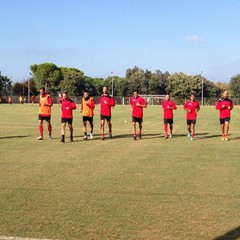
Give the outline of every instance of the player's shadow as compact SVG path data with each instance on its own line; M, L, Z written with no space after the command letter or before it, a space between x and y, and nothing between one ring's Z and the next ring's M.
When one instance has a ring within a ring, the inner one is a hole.
M222 136L218 134L216 135L217 134L212 135L214 134L209 135L209 133L205 133L203 134L196 134L196 136L200 135L199 139L206 139L215 138L219 138Z
M113 139L117 139L126 138L133 138L133 134L128 133L130 134L125 134L113 135ZM144 134L144 136L145 136L145 135Z
M231 142L233 140L239 140L240 138L240 136L236 137L230 138Z
M31 137L28 135L26 136L0 136L0 139L9 139L18 138L22 138Z
M225 233L224 235L220 236L217 237L212 240L235 240L240 239L240 227L238 227Z

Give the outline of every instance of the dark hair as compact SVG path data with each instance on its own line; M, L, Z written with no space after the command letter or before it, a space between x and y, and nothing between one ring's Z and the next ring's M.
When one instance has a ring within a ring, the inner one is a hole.
M39 89L45 91L45 87L42 87Z
M133 91L139 93L138 89L136 89Z
M63 91L62 95L63 94L67 94L68 96L68 91Z

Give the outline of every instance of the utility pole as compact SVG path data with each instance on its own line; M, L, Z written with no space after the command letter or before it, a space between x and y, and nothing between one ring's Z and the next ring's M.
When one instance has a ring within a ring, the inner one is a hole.
M112 96L113 98L114 90L113 77L113 72L111 72L112 78Z
M201 95L201 103L202 107L204 104L204 100L203 95L204 97L203 90L203 74L202 76L203 72L202 70L200 75L201 75L202 88Z

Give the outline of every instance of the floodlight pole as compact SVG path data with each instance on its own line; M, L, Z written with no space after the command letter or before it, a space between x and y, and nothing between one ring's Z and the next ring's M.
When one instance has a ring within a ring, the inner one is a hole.
M202 87L201 96L201 105L203 106L204 105L203 92L203 74L202 76L203 72L202 70L200 76L201 74L201 78Z
M113 72L111 72L112 76L112 96L113 98L114 90L113 77Z

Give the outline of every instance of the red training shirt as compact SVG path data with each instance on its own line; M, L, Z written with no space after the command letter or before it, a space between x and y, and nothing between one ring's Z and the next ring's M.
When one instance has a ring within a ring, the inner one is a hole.
M176 110L177 108L175 103L171 100L164 100L162 103L162 108L164 112L163 118L168 119L173 119L173 110Z
M130 102L132 109L132 116L138 118L142 118L143 116L143 107L139 106L136 106L137 102L138 103L142 105L146 105L146 103L145 99L140 96L136 97L138 98L132 97L130 98Z
M74 101L72 100L74 99L68 98L62 100L61 108L62 114L62 118L73 118L73 116L72 111L76 109L76 105Z
M231 113L231 109L232 111L234 104L233 106L233 102L230 99L226 98L221 98L221 100L220 98L216 104L216 109L219 110L219 117L221 118L225 118L230 117Z
M115 101L113 97L108 94L106 95L102 94L100 98L100 114L104 116L111 116L111 108L115 106Z
M197 116L197 112L200 108L200 106L198 102L197 101L193 101L189 100L184 104L184 109L187 110L186 119L189 120L196 120Z

